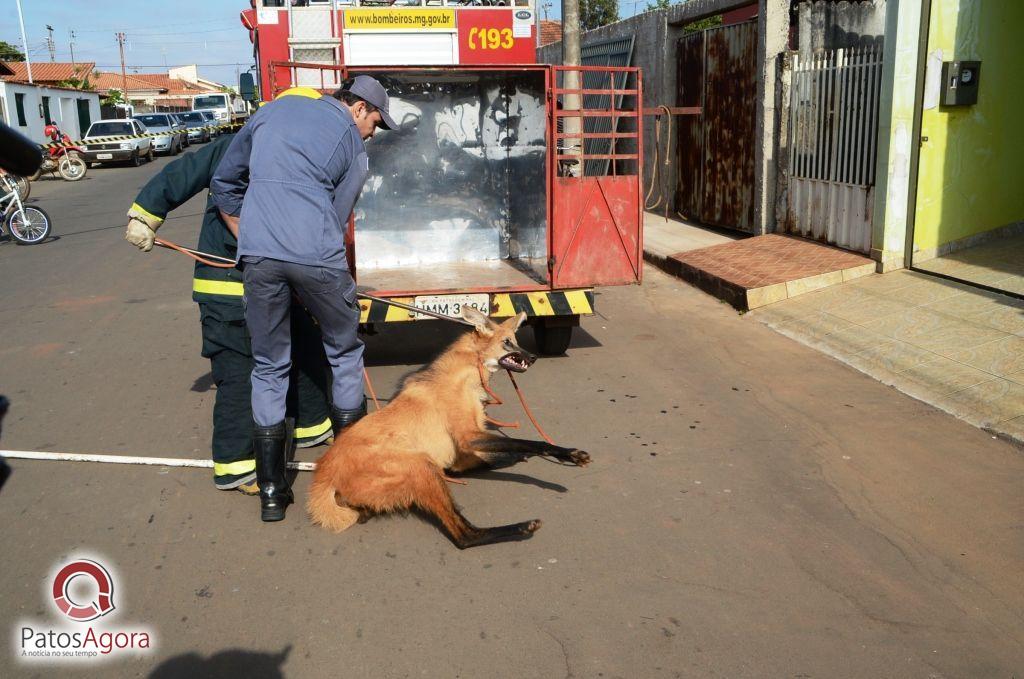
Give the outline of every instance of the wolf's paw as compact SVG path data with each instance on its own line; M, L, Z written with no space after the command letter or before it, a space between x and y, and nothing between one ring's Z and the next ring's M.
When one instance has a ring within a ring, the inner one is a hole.
M536 519L531 521L523 522L517 526L523 535L528 535L534 533L541 527L542 523L540 519Z
M571 450L567 456L568 460L581 467L588 465L591 461L591 457L587 452L580 450Z

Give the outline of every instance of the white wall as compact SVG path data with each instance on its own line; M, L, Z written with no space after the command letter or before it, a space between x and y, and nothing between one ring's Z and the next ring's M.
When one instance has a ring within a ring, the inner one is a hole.
M84 99L89 102L89 117L92 122L100 119L100 95L96 93L7 82L0 82L0 96L3 100L4 122L34 141L44 143L48 141L43 132L46 123L40 112L42 97L50 97L49 106L51 120L74 140L80 140L86 130L80 129L77 110L77 100ZM25 126L19 125L16 104L15 93L24 94Z

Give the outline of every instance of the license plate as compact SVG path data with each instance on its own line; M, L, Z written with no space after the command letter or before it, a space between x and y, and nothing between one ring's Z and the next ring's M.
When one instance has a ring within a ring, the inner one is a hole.
M471 294L469 295L437 295L417 296L414 300L415 307L454 317L461 317L463 307L468 306L476 309L485 315L489 314L489 294ZM417 320L424 319L431 317L421 314L417 314Z
M98 153L95 157L99 160L109 160L113 158L113 155L109 153Z

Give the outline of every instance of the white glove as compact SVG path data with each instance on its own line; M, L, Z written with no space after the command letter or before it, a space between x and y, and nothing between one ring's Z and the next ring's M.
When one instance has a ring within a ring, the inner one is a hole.
M126 230L125 239L143 251L148 252L153 248L156 232L164 220L151 214L136 204L133 204L127 215L130 219Z
M149 252L153 247L156 234L155 231L142 221L133 218L129 221L125 236L126 240L145 252Z

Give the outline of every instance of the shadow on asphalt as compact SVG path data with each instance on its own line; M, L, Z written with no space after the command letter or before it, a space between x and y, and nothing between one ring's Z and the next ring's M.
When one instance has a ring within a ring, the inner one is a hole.
M49 244L58 241L63 237L55 235L51 235L42 241L29 245L25 245L22 247L28 247ZM8 245L20 246L22 245L8 235L0 237L0 245L10 244Z
M534 486L546 490L562 493L568 492L568 488L559 484L542 480L525 474L514 473L492 470L480 470L467 472L463 474L449 474L455 477L467 480L474 479L520 483Z
M235 649L222 651L206 658L194 652L173 657L161 663L149 675L149 679L198 679L232 677L245 677L249 679L284 679L283 667L291 651L291 645L287 645L279 654L265 653Z
M366 367L405 365L423 365L432 361L458 338L469 329L455 323L427 321L423 322L391 323L379 324L374 335L361 335L366 345L364 360ZM574 349L600 347L600 342L581 327L576 327L573 332L569 353ZM524 328L517 335L523 348L537 355L538 350L531 330ZM565 358L565 356L544 357L545 360Z
M214 387L214 382L211 371L206 373L196 378L190 389L190 391L198 393L204 393L209 391Z

